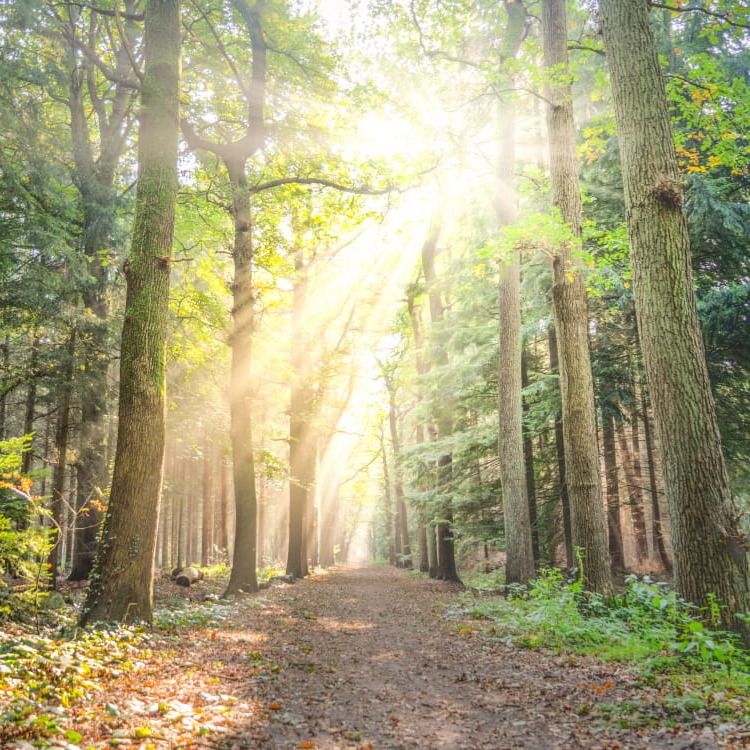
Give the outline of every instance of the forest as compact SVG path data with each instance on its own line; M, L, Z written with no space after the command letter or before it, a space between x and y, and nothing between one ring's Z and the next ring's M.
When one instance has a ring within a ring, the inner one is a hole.
M736 0L4 0L0 13L0 747L427 748L740 748L750 743L750 244L750 5ZM406 694L421 694L411 709L396 710Z

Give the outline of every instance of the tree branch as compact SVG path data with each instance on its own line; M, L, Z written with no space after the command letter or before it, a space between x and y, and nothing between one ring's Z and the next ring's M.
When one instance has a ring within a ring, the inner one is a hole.
M106 9L86 3L79 3L69 2L60 3L60 6L67 7L71 6L89 10L100 15L110 17L114 17L118 14L117 10ZM143 22L146 16L142 13L137 14L127 13L120 13L120 16L130 21ZM57 3L50 3L50 7L54 7Z
M209 19L206 12L200 6L196 0L191 0L191 3L206 24L217 45L217 46L230 68L244 97L247 99L249 95L249 90L238 70L234 62L214 26Z
M744 23L732 20L732 13L721 13L716 11L712 11L705 7L672 5L665 3L655 2L649 0L648 4L650 8L656 8L679 13L697 12L710 17L719 19L729 25L739 28L750 29L750 23Z
M299 185L318 185L324 187L328 187L343 192L361 195L384 195L392 193L400 193L411 188L401 188L390 185L384 188L374 188L367 186L349 186L322 178L311 177L307 178L303 177L291 177L287 178L281 178L258 184L249 189L250 194L252 195L281 186L294 184Z

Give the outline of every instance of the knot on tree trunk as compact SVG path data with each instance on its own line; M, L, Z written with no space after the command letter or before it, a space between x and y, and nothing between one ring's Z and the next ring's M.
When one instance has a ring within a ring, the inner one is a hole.
M683 188L680 180L674 177L666 176L662 176L653 186L652 191L654 195L660 203L672 208L678 208L683 206L684 202Z

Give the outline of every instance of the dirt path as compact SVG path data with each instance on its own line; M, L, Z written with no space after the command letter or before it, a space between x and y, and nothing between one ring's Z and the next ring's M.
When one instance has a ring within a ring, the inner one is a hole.
M339 568L330 573L263 592L243 623L235 623L238 644L225 643L224 660L215 670L217 682L231 665L235 698L253 706L252 714L223 741L212 740L211 747L256 749L334 748L454 750L544 750L582 748L665 748L693 750L744 746L695 723L667 729L654 725L622 728L617 714L630 715L633 702L654 700L648 689L636 684L633 676L617 665L603 665L578 657L552 655L540 651L512 649L492 641L482 624L463 625L447 618L444 604L455 598L456 588L386 567Z

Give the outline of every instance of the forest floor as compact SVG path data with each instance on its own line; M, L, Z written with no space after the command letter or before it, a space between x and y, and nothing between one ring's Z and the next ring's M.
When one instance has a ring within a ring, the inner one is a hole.
M86 749L119 746L138 748L210 748L221 750L361 749L485 750L636 749L703 750L750 747L750 728L706 711L693 712L657 685L644 683L635 669L576 655L504 645L487 620L474 620L456 603L459 587L386 566L336 568L290 585L281 583L230 604L201 601L206 593L221 590L209 580L182 590L165 580L158 585L161 603L172 607L142 643L119 655L122 666L104 680L93 681L84 698L59 709L58 727L67 728L66 740L46 746ZM0 746L28 750L36 745L28 734ZM191 598L196 604L186 608L182 598Z

